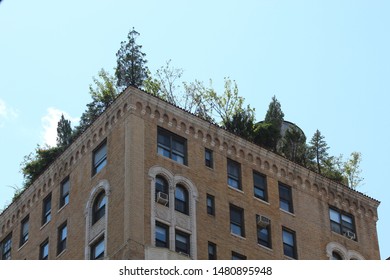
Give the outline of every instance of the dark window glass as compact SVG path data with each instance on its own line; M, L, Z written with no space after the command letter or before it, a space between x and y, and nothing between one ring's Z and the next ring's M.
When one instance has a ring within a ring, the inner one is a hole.
M292 258L297 259L296 246L295 232L290 230L286 228L283 228L282 233L283 241L283 245L284 255Z
M93 207L92 220L92 224L94 224L99 220L105 215L106 205L106 199L107 199L104 191L103 191L99 193L94 202Z
M267 195L267 185L266 176L263 175L256 172L253 172L254 191L254 196L265 201L267 201L268 200Z
M230 205L230 227L231 233L244 237L245 237L244 218L244 211L243 209L233 205Z
M42 221L42 225L46 224L47 223L51 220L51 194L49 194L43 201Z
M156 221L155 233L155 237L156 247L162 247L169 248L169 228L167 225L157 222Z
M216 260L217 258L217 249L216 244L212 243L213 242L208 242L208 259L211 260Z
M332 253L332 260L343 260L343 259L340 254L334 251Z
M47 240L43 242L40 246L40 250L39 257L40 260L48 260L49 254L49 241L47 238Z
M20 242L20 246L21 246L25 243L26 243L29 237L29 216L28 216L24 218L21 223L21 229Z
M67 223L65 223L61 225L58 230L58 238L57 255L58 255L66 249L67 245Z
M345 235L350 238L356 240L356 231L354 221L354 217L351 215L343 211L336 208L329 208L329 213L331 228L331 230L335 232L340 234Z
M175 161L182 164L187 165L187 140L173 133L161 128L158 128L157 147L158 153Z
M167 206L169 206L169 189L167 181L162 177L161 176L157 176L156 178L155 185L155 198L156 202L161 202L161 204L163 204Z
M91 252L90 256L91 260L99 260L104 258L105 248L104 236L103 236L97 240L91 247Z
M186 188L180 185L178 185L176 186L175 195L175 210L188 215L189 211L189 197L188 192Z
M268 225L262 225L258 223L259 216L257 215L256 214L257 232L257 236L258 244L270 248L272 248L271 239L271 228L270 224Z
M61 184L61 189L60 202L59 206L60 208L64 206L69 203L69 199L70 185L69 177L68 176Z
M279 192L280 204L280 208L288 212L293 213L293 209L292 192L291 187L287 186L283 184L279 183Z
M214 217L215 213L215 200L214 196L207 194L207 212L209 215L213 215Z
M213 168L213 154L212 150L205 148L205 165L210 168Z
M4 260L11 260L12 239L12 233L11 233L0 243L1 259Z
M190 235L186 233L176 230L175 239L175 248L176 252L184 253L185 254L189 255L190 253Z
M227 171L228 179L227 177L228 183L228 185L236 189L242 189L241 184L241 176L240 165L239 163L229 159L227 159Z
M246 260L247 258L247 257L243 255L236 252L232 251L232 260Z
M104 141L99 147L94 150L93 155L93 170L92 175L94 175L101 171L106 165L107 161L107 148L106 141Z

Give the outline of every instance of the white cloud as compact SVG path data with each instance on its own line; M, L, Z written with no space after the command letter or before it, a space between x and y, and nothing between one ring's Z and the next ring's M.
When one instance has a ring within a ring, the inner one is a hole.
M56 108L51 107L47 109L47 115L43 116L41 120L43 128L42 136L42 140L43 144L46 144L52 147L56 146L57 130L57 126L62 114L63 114L66 119L71 121L73 125L79 121L80 120L76 118L72 118L67 112L60 110Z
M7 104L1 98L0 100L0 127L2 127L4 125L3 121L5 120L9 120L17 117L18 115L16 110L11 107L7 106Z

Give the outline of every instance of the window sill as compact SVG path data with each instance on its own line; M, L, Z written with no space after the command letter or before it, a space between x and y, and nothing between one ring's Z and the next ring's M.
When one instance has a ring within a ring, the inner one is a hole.
M51 220L48 221L40 227L40 231L41 230L49 224Z
M255 196L254 195L255 200L256 200L260 202L269 206L270 206L270 203L268 201L262 200L262 199Z
M284 255L284 259L287 260L297 260L297 259Z
M189 168L188 163L187 161L187 164L181 163L170 158L165 156L158 153L157 152L157 156L164 159L176 164L182 167L184 167Z
M57 259L61 258L67 251L67 248L65 249L56 256Z
M236 191L242 194L244 194L244 191L240 189L235 188L229 185L228 184L228 188L232 190Z
M231 232L230 231L231 236L238 238L242 240L246 240L246 238L240 235L235 234Z
M273 252L273 249L265 246L258 243L257 242L258 247L268 251L271 252Z
M29 240L25 241L18 249L18 252L23 249L26 245L26 243L27 245Z
M282 211L284 213L285 213L291 216L295 217L295 213L292 213L285 210L281 208L279 208L281 212Z
M64 204L61 208L58 209L57 214L61 212L69 203L66 203L68 204Z

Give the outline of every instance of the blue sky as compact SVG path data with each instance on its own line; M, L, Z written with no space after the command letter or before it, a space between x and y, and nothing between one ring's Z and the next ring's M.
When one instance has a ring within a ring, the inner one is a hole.
M239 93L256 111L257 120L262 120L273 95L280 101L286 119L299 125L309 139L318 128L330 147L330 153L335 156L342 154L347 158L352 151L359 151L363 154L362 170L365 184L357 190L380 201L378 231L382 259L390 256L390 242L388 235L390 228L390 189L384 176L390 169L388 148L390 120L387 113L390 102L390 17L390 1L372 0L281 1L277 0L237 1L121 1L85 0L81 1L17 0L3 0L0 5L0 146L3 160L0 164L0 208L11 200L14 186L21 186L23 178L19 171L23 157L33 151L37 144L52 143L55 139L55 127L61 113L65 113L75 124L90 100L88 86L101 67L113 73L116 62L115 54L133 26L141 35L137 43L142 44L148 60L148 66L153 73L170 59L173 66L184 69L183 81L201 80L207 83L211 79L216 90L222 90L224 77L229 77L237 82Z

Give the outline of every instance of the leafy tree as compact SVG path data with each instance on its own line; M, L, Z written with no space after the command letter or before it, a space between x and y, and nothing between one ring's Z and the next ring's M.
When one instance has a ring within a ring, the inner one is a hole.
M287 129L284 136L282 140L282 144L281 151L284 156L288 159L301 165L306 166L308 161L307 154L306 138L302 131L296 127L292 126Z
M349 159L344 163L343 167L344 174L347 178L348 180L348 184L350 188L355 189L362 184L362 183L364 179L361 175L362 171L360 168L360 164L362 159L362 156L360 152L352 152Z
M312 138L310 142L310 150L313 155L314 155L314 159L316 163L316 171L321 174L322 174L322 165L323 167L328 160L328 164L329 162L329 156L327 151L329 148L325 140L324 141L325 138L318 129L317 129Z
M72 140L72 136L73 132L71 126L71 121L70 121L66 119L62 113L61 118L57 125L57 146L65 148L65 147L69 146Z
M146 54L141 51L143 45L138 45L136 41L140 34L133 28L128 34L128 41L122 41L120 48L116 54L117 60L117 65L115 73L117 80L117 86L122 90L126 88L131 85L137 87L141 87L144 81L147 77L148 69L146 65L147 61L145 58Z

